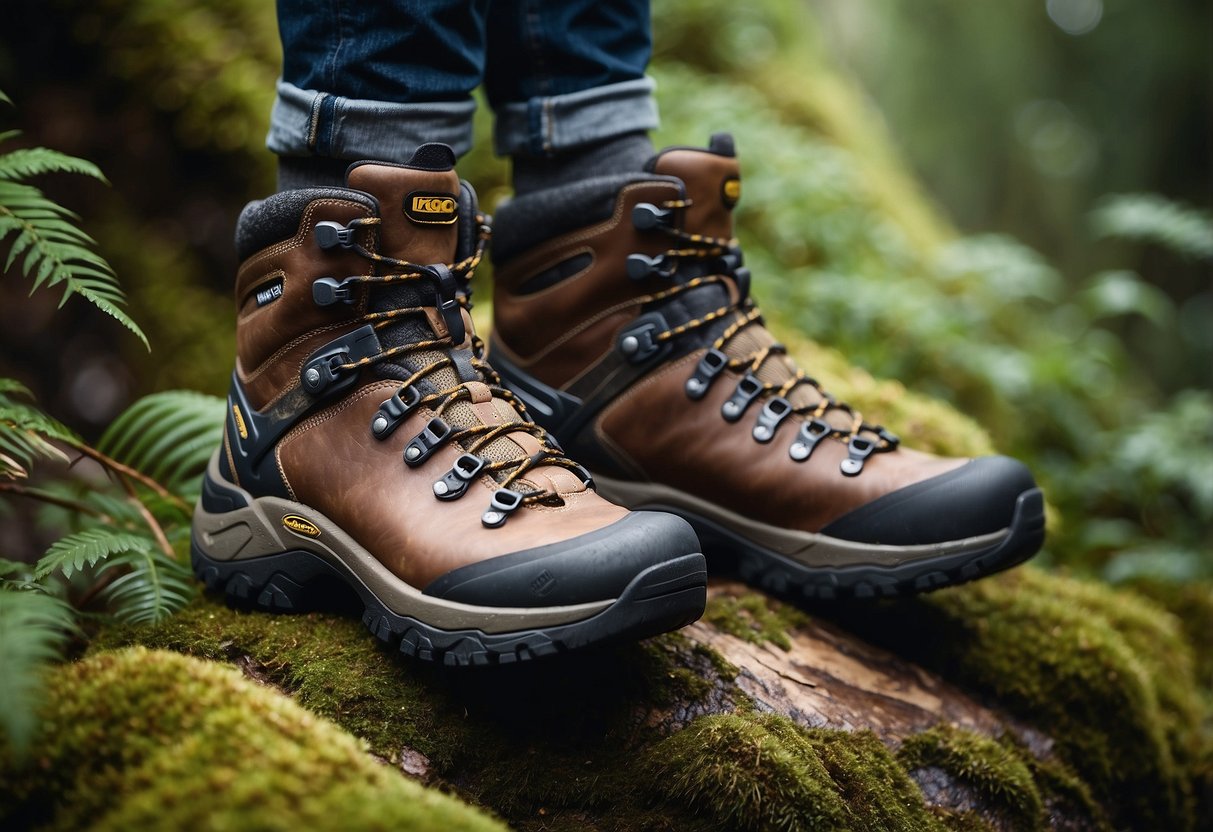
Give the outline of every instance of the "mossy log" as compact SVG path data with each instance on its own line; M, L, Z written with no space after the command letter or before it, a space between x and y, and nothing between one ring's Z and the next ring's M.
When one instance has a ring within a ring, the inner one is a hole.
M50 687L45 734L32 764L0 771L0 813L62 829L86 818L150 819L159 804L189 828L219 828L201 804L239 828L287 828L326 817L342 828L490 828L489 814L520 830L1013 829L1193 829L1210 814L1209 693L1198 685L1190 642L1173 616L1141 597L1024 568L1002 577L904 602L804 611L730 582L714 583L706 618L677 634L516 667L456 671L420 665L388 652L348 616L325 613L289 616L237 611L205 598L158 626L105 630L82 661L56 671ZM408 818L389 807L418 787L456 793L478 810L431 796ZM257 685L241 682L213 661L235 666ZM266 771L291 756L296 768Z

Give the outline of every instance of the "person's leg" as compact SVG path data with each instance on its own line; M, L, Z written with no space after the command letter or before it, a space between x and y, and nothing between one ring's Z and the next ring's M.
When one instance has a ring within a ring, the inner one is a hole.
M343 0L278 0L278 15L285 60L266 145L280 157L279 189L342 184L344 172L350 161L365 159L403 162L423 143L436 141L450 145L460 155L471 146L472 91L480 82L484 68L485 23L488 0L441 0L356 3Z
M512 156L514 189L520 195L614 173L638 171L654 151L646 132L657 127L657 109L653 97L653 81L644 75L651 52L649 0L569 0L555 4L532 0L494 0L489 10L485 85L489 102L496 114L495 147L499 154Z

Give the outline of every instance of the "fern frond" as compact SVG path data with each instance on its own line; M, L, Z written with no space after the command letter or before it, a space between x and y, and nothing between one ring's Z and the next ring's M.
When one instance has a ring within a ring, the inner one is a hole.
M65 640L75 628L72 609L62 600L39 591L21 591L7 584L0 584L0 666L5 670L0 675L0 726L16 754L23 754L28 748L37 724L36 714L45 666L56 658Z
M27 477L34 462L40 458L66 462L69 458L48 440L57 440L73 443L81 441L70 429L48 416L31 403L19 400L31 398L31 394L24 386L12 379L0 378L0 478L15 479Z
M1091 221L1097 235L1155 243L1185 257L1206 260L1213 259L1213 214L1153 194L1123 194L1106 197L1091 215Z
M222 399L190 391L168 391L149 395L135 402L112 423L98 442L98 450L162 483L166 488L188 500L197 494L200 478L214 449L220 441L226 405Z
M128 566L130 570L107 587L102 595L111 614L121 621L129 623L155 623L186 606L196 595L197 587L189 566L166 555L155 547L137 551L133 550L114 556L106 561L101 572Z
M38 175L64 172L82 175L109 183L95 163L46 148L18 148L0 156L0 180L17 181Z
M7 580L12 580L13 575L28 576L30 571L30 566L26 563L0 558L0 582Z
M39 560L34 573L35 580L40 580L58 571L67 579L75 572L117 555L140 551L146 551L155 548L155 542L146 536L101 526L86 529L64 537L52 544L43 557Z
M76 215L46 197L38 188L14 180L38 173L66 171L104 180L100 170L86 161L42 148L14 150L0 156L0 242L9 241L9 251L4 263L6 272L19 263L21 272L33 281L32 290L62 285L63 291L60 306L73 295L80 295L131 331L148 347L147 337L123 309L125 297L109 264L93 250L94 241L74 224Z
M7 104L12 105L12 100L0 89L0 102Z

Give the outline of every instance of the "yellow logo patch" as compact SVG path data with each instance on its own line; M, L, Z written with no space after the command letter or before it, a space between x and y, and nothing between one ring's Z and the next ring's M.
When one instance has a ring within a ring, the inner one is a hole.
M457 218L458 204L454 195L441 193L419 192L412 192L406 197L404 205L404 212L409 219L416 223L423 224L453 224Z
M321 530L313 523L305 518L295 514L287 514L282 519L282 523L285 528L297 534L315 538L321 536Z
M242 413L238 405L233 404L232 409L234 421L240 438L247 439L249 435Z
M725 205L729 208L734 207L740 199L741 193L741 182L739 178L731 177L724 180L722 187L722 197Z

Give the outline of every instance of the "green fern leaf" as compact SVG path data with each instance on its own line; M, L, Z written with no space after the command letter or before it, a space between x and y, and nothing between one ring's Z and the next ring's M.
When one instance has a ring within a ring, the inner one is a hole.
M8 584L0 585L0 666L5 670L0 675L0 726L14 751L20 755L27 751L37 725L36 711L39 702L45 665L57 658L65 639L75 629L72 609L62 600L38 591L21 591Z
M0 101L7 104L12 105L11 99L2 91L0 91Z
M16 181L41 174L67 172L86 176L109 183L96 165L86 160L49 149L40 147L16 149L0 156L0 179Z
M1091 223L1098 236L1144 241L1160 245L1184 257L1199 260L1213 260L1213 217L1210 213L1152 194L1122 194L1105 197L1091 215Z
M136 552L147 552L155 547L154 541L144 535L134 534L107 527L92 527L67 536L55 542L37 564L34 576L37 581L57 572L68 578L75 572L116 556Z
M108 586L102 595L110 611L118 620L129 623L155 623L186 606L196 596L197 588L190 567L154 548L126 552L107 560L101 572L126 566L130 570Z
M215 447L219 444L222 432L225 405L222 399L190 391L169 391L150 395L135 402L115 420L100 439L98 449L115 459L131 466L164 484L166 488L187 499L196 496L201 476Z
M31 404L18 400L30 397L30 393L24 386L12 379L0 378L0 478L15 479L27 477L34 461L40 458L66 462L69 458L49 441L55 439L67 442L79 442L78 437L66 427L43 413Z
M12 576L16 575L27 576L30 569L29 564L0 558L0 582L7 580L13 580Z
M79 443L79 438L68 428L45 414L32 404L19 400L31 398L31 394L24 386L12 379L0 378L0 477L10 479L25 478L35 460L42 458L66 462L69 458L49 440L57 440L71 444Z
M123 309L125 297L109 264L93 250L95 242L75 225L76 215L44 196L38 188L19 181L35 175L53 172L66 172L106 181L101 171L91 162L44 148L22 148L0 155L0 243L8 240L9 248L4 267L5 273L19 263L21 272L33 281L31 291L62 285L61 307L72 295L79 295L116 320L149 347L145 334Z

